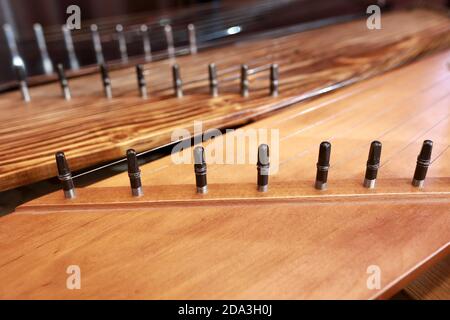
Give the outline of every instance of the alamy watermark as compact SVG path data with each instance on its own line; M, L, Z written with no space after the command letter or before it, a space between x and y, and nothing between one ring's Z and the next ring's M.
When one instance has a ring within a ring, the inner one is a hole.
M172 132L171 138L172 142L178 142L173 148L171 154L171 159L174 164L194 164L191 146L191 137L194 136L194 145L198 145L205 141L209 140L205 147L205 156L207 164L251 164L256 165L258 154L258 146L261 144L268 144L270 148L270 174L274 174L278 172L279 166L279 148L280 138L278 129L257 129L249 128L233 130L234 129L227 129L224 136L219 129L209 129L203 132L203 123L195 120L193 136L188 129L177 129Z
M79 266L77 265L69 265L66 270L66 273L70 275L69 276L66 281L66 288L70 290L77 290L81 289L81 270Z
M77 29L77 30L81 29L81 9L79 6L75 5L71 5L67 7L66 12L69 16L66 21L66 25L69 30L73 30Z
M381 268L377 265L371 265L367 267L366 273L369 274L369 275L366 281L366 285L369 290L377 290L381 289Z
M380 6L376 5L371 5L367 7L366 13L371 15L367 18L366 25L369 30L378 30L382 28L381 23L381 10Z

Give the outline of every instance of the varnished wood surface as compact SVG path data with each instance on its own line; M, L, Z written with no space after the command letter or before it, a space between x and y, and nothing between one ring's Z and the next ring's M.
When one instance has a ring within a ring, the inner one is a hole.
M55 83L30 89L33 101L28 104L22 103L18 91L0 96L0 109L2 116L0 127L0 191L55 176L54 153L64 149L74 170L123 157L126 149L132 147L140 151L152 148L167 143L174 128L182 127L192 130L193 120L204 121L204 129L212 127L223 128L239 125L312 96L383 72L402 65L428 52L450 45L449 19L436 13L418 10L383 15L383 29L374 31L367 30L365 19L279 38L269 39L203 52L196 55L177 58L184 83L185 98L179 99L173 98L170 66L174 61L160 61L146 65L150 99L142 100L138 96L134 71L130 69L111 72L114 99L108 101L103 96L99 75L87 76L70 81L73 97L71 102L62 101L59 85ZM219 70L220 96L214 99L209 98L207 82L207 63L215 62ZM275 98L268 97L268 65L274 62L280 64L280 96ZM239 67L240 63L248 63L253 74L250 78L250 97L245 99L238 94Z
M144 195L137 198L132 196L129 187L83 188L77 190L77 198L67 201L60 192L50 194L27 203L18 208L16 212L27 213L40 212L47 213L52 212L90 210L112 210L132 208L150 208L158 206L187 205L212 205L221 206L240 203L265 203L269 206L279 203L295 202L304 204L309 202L326 203L361 201L392 201L403 202L423 200L425 202L450 198L450 178L430 178L425 188L419 189L412 186L410 179L387 179L379 181L377 189L367 189L363 187L360 180L342 180L332 185L330 189L322 191L312 188L312 183L307 181L280 183L272 183L270 192L264 193L258 192L254 184L208 184L208 194L197 194L193 185L160 185L143 187Z
M280 130L280 165L278 173L270 175L269 198L282 192L276 187L288 184L301 186L298 201L246 201L225 203L203 202L139 206L126 204L102 210L69 204L62 209L36 210L32 202L15 213L0 219L0 298L109 298L200 299L223 298L234 299L333 298L368 299L389 297L427 268L450 253L450 184L450 134L449 113L450 91L449 52L444 52L386 74L291 108L243 128L272 128ZM422 141L429 138L434 141L432 161L424 191L425 195L439 183L439 196L416 196L420 191L407 192L406 196L348 199L363 177L370 142L376 138L383 143L378 192L384 192L387 180L403 182L390 184L391 188L408 190ZM192 165L175 165L169 156L141 167L146 195L167 200L170 195L150 192L162 188L181 197L193 194L194 178ZM208 177L211 187L210 198L217 193L238 195L256 184L255 164L244 165L208 164ZM322 201L300 201L301 196L316 193L312 188L319 142L330 140L332 145L329 191L347 194L345 201L327 199L325 192ZM79 203L100 197L112 202L129 197L128 176L124 173L79 191ZM69 265L79 265L81 269L81 290L66 290L66 270ZM367 288L368 268L372 264L381 268L381 288L373 290ZM57 203L62 197L61 192L34 202L41 205ZM232 189L218 190L213 186L221 184L243 185L244 191ZM108 188L118 190L110 198L97 192ZM353 179L353 187L345 186L347 179Z
M380 140L383 145L378 179L412 179L418 154L424 140L431 139L434 143L431 165L428 172L428 178L450 178L450 108L450 70L447 65L450 60L450 52L446 51L384 75L362 82L315 100L299 104L271 117L244 127L243 129L279 129L279 168L277 173L270 176L270 183L302 182L312 184L315 178L318 149L321 141L330 141L332 145L331 164L328 179L329 185L337 185L344 179L363 180L370 143L374 140ZM174 165L171 157L165 157L142 167L142 180L144 185L149 187L161 185L186 184L196 185L192 164L184 164ZM254 161L241 165L232 165L212 163L208 164L208 180L210 184L256 184L256 147L250 148L247 143L245 158L253 157ZM128 174L123 173L112 178L97 183L91 187L129 186ZM204 144L208 161L209 149L227 138L223 137ZM259 139L258 143L270 143L270 139ZM236 136L237 131L226 134Z
M222 298L235 299L339 298L364 299L377 297L391 284L402 279L405 273L417 264L436 256L450 253L443 237L448 238L448 203L411 204L371 202L367 204L355 203L324 205L279 204L275 206L253 205L154 208L146 210L88 211L39 215L9 215L0 220L1 255L0 260L0 298L103 298L206 299ZM378 264L382 272L382 290L367 290L367 267ZM81 269L81 290L66 289L66 270L69 265L79 265Z

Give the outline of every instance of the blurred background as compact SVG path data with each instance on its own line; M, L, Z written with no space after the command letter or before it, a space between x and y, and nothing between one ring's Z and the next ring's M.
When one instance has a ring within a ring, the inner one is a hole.
M167 48L167 44L163 29L165 24L170 24L173 28L175 48L187 47L188 43L187 25L191 23L195 24L198 47L216 46L259 34L293 26L309 28L351 19L365 15L367 6L371 4L378 4L384 10L421 4L427 6L444 7L449 5L450 0L412 1L408 0L237 0L49 0L0 0L0 26L8 25L13 34L18 53L25 64L28 76L33 76L53 73L45 70L33 25L39 23L42 27L51 64L63 63L66 68L71 68L61 28L69 16L66 12L67 6L76 5L81 8L81 29L71 31L77 60L81 67L94 65L96 61L90 28L91 24L97 23L106 62L120 61L119 44L116 29L117 24L123 24L129 57L141 57L143 53L143 42L140 28L142 24L148 25L152 52L162 52ZM11 38L8 44L3 27L0 33L0 91L14 88L16 84L12 65Z

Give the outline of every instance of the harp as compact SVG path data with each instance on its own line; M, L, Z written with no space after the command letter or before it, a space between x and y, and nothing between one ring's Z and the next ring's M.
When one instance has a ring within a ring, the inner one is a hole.
M76 170L123 158L128 148L141 152L173 142L182 144L180 151L80 188L74 176L76 198L66 199L61 189L18 206L15 212L0 219L0 236L3 254L0 259L0 297L47 298L262 299L338 298L364 299L389 298L427 268L448 256L450 233L449 69L450 21L444 14L419 9L386 13L381 30L367 31L365 18L305 31L271 35L232 45L201 50L195 54L144 64L147 99L140 96L133 67L110 70L112 99L105 99L98 72L68 79L73 99L65 101L56 82L30 87L31 102L23 103L17 91L2 94L2 110L23 109L21 113L7 113L1 138L3 153L0 185L3 190L55 176L54 152L64 150L70 169ZM328 140L332 145L326 190L315 189L319 144ZM374 189L363 185L371 142L378 139L383 145ZM198 193L192 153L200 140L206 157L207 193ZM266 190L257 189L258 145L270 146L270 173ZM425 139L434 141L423 185L411 184ZM83 276L83 290L66 290L67 266L78 265ZM142 193L137 196L130 191L130 179L139 179ZM170 139L176 129L187 132L190 139ZM382 273L380 285L370 281L373 271ZM193 121L201 119L203 128L197 132ZM174 157L191 159L176 165ZM234 155L241 155L245 162L239 165ZM213 128L234 131L210 133ZM174 62L179 69L172 74Z

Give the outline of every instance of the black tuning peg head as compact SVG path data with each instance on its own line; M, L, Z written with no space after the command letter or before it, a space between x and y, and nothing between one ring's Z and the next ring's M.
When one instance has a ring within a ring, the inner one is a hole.
M143 192L141 178L141 172L139 168L136 151L132 149L128 149L130 150L127 150L127 158L128 172L132 194L133 196L138 197L143 195Z
M268 188L269 178L270 160L269 153L269 146L266 144L261 144L258 149L257 173L257 183L258 191L263 192L267 192Z
M56 162L58 174L58 179L60 180L64 193L65 198L72 199L76 197L74 184L71 172L66 159L64 152L59 151L55 155Z
M196 179L196 183L197 193L203 194L207 193L208 189L207 184L207 167L205 157L205 152L203 147L199 146L194 149L194 168Z
M315 188L319 190L326 190L327 186L328 173L330 165L331 145L330 143L325 141L320 144L318 160L317 165L317 170L316 177Z
M424 140L421 150L418 156L414 176L412 181L412 185L416 187L423 188L425 180L428 168L431 163L431 158L433 143L431 140Z
M363 183L364 187L372 189L375 188L378 170L380 166L380 162L382 146L381 142L377 141L373 141L371 144L367 163L366 168L365 178Z

